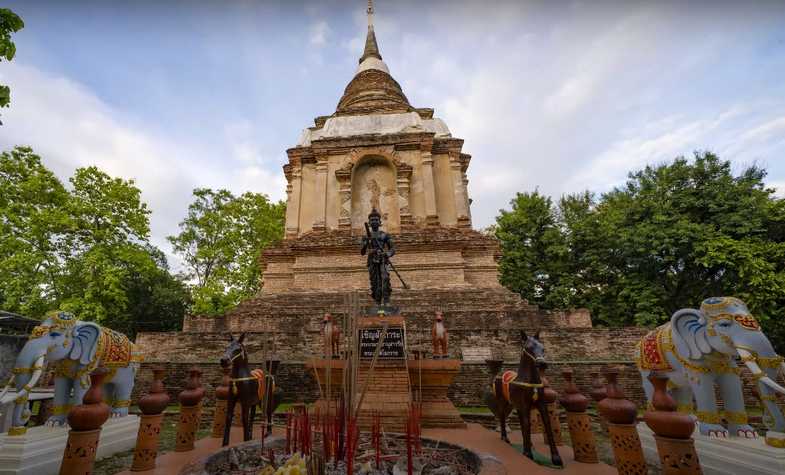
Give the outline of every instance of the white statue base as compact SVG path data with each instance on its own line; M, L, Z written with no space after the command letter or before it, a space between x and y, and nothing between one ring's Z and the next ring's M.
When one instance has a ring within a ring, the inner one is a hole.
M68 427L54 427L39 426L28 429L27 434L16 436L0 435L0 475L57 475L59 471L69 431ZM102 426L97 453L97 459L105 458L119 452L127 451L134 448L140 421L140 417L131 415L119 418L111 418Z
M701 435L696 428L693 434L696 450L704 475L780 475L785 474L785 449L767 446L762 436L757 439L731 438L725 439L711 438ZM641 422L637 426L647 463L659 466L659 458L653 433L645 423Z

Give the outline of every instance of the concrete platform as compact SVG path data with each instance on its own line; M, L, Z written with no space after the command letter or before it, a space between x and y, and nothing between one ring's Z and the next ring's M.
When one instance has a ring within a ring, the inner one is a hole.
M58 473L67 441L69 428L63 427L54 427L38 426L29 429L26 434L19 436L10 436L3 434L0 438L0 475L49 475ZM101 432L97 452L97 460L120 452L134 449L140 421L139 416L125 416L127 417L109 419L104 425Z
M701 435L696 428L693 434L695 442L695 447L704 475L780 475L785 474L785 449L771 447L765 444L763 437L756 439L731 438L727 439L711 438ZM659 458L653 433L646 424L641 422L637 427L647 462L659 466Z

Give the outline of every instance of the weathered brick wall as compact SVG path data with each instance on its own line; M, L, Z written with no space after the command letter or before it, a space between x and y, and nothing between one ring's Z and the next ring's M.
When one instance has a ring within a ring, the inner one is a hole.
M4 385L10 376L12 368L14 368L16 357L28 338L12 335L0 335L0 380Z

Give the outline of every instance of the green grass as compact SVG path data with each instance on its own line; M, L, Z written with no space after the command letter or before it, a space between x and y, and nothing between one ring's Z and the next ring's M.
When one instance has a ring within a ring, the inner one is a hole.
M133 459L133 450L119 453L96 462L93 475L113 475L118 472L128 470L131 466ZM170 452L174 450L176 440L177 418L165 418L162 424L159 442L159 455L163 453ZM196 438L198 440L208 436L212 431L208 429L202 429L197 431Z

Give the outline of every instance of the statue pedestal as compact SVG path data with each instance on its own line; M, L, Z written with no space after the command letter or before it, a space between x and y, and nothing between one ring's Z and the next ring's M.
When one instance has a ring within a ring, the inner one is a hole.
M0 435L0 475L43 475L58 474L68 437L69 428L65 427L53 427L38 426L28 429L25 435L17 436ZM140 420L138 416L125 416L127 417L109 419L102 427L96 459L104 458L119 452L131 450L135 446Z
M447 396L448 389L453 379L460 369L460 360L407 360L405 322L403 316L366 316L358 320L360 348L360 355L356 397L358 401L367 382L367 389L358 418L358 423L362 430L370 430L374 415L379 414L385 432L405 432L410 403L422 398L422 426L429 428L464 428L465 424L457 410ZM327 394L330 400L330 413L334 413L342 389L345 360L315 359L306 363L310 373L315 373L323 396L315 403L323 415L327 413ZM372 373L370 369L375 348L385 323L388 327L388 333Z
M419 398L422 402L422 416L421 420L423 428L465 428L466 424L461 417L459 412L447 396L448 390L454 378L460 370L461 360L445 359L433 360L421 359L408 361L409 376L415 401Z
M785 473L785 449L767 446L762 436L756 439L730 438L726 439L709 438L700 434L697 429L693 434L695 448L704 475L772 475ZM637 427L647 462L659 466L659 458L655 439L653 433L646 424L641 422Z

